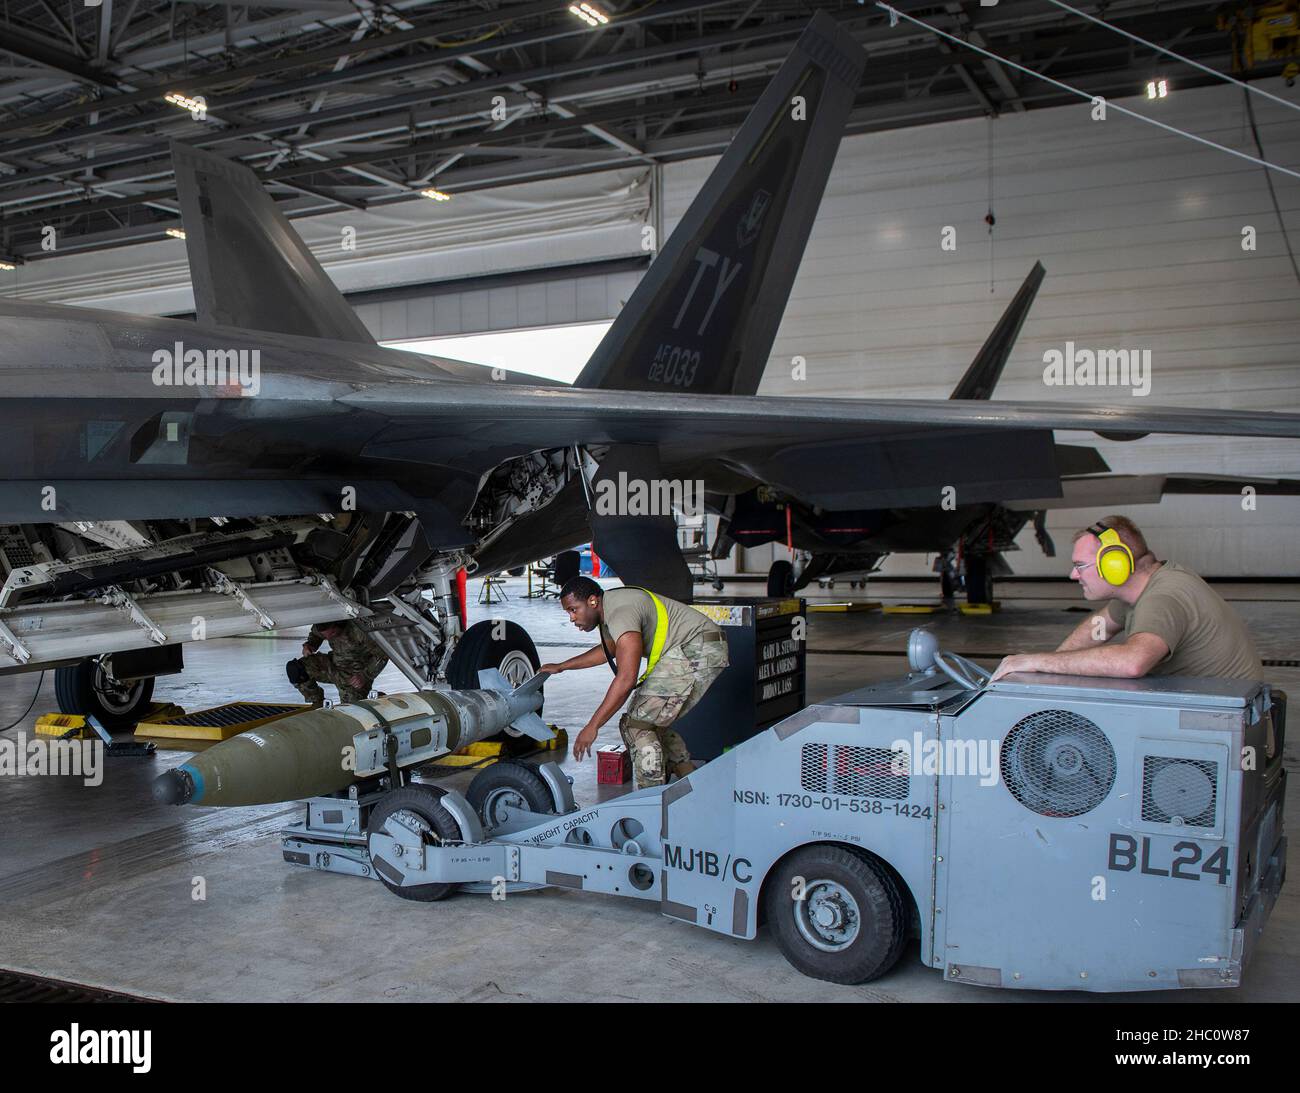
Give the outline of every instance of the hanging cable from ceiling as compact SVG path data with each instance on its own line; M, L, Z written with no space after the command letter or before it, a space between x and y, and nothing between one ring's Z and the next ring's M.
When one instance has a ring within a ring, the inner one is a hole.
M1098 17L1078 9L1060 0L1046 0L1050 4L1112 31L1147 48L1172 58L1191 67L1241 88L1246 92L1258 95L1293 110L1300 111L1300 105L1228 75L1167 48L1161 46L1123 29Z
M1008 67L1050 84L1061 90L1093 102L1098 96L1053 78L925 22L878 0L875 6L888 14L892 24L901 19ZM1106 109L1115 111L1194 142L1276 172L1300 179L1300 172L1245 153L1135 111L1111 101L1105 100Z

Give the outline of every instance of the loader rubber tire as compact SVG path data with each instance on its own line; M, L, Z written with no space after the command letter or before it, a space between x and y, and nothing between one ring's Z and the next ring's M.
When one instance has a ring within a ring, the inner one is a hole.
M887 973L897 962L909 937L910 909L907 898L887 867L867 856L833 844L814 844L795 850L775 865L765 884L764 903L766 921L784 956L792 966L809 977L846 985L869 982ZM802 899L794 899L796 878L802 878ZM818 912L825 916L819 926Z
M435 787L416 783L393 791L384 796L373 809L367 823L367 849L379 878L388 889L403 899L422 902L432 902L447 898L459 885L452 883L434 883L412 886L402 886L391 875L394 870L401 871L397 864L379 859L370 850L370 837L382 830L384 823L396 812L406 810L419 818L438 842L460 842L463 837L456 819L439 801L445 791Z
M499 810L503 804L521 804L531 812L552 814L555 807L550 790L541 775L531 765L511 760L500 760L476 774L464 795L488 831L500 824L504 819Z

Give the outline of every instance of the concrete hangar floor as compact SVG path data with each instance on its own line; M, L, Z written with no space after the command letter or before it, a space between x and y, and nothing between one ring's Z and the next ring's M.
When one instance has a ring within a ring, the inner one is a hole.
M949 983L920 963L915 940L894 969L877 982L849 988L806 978L785 962L765 927L754 942L732 939L665 918L653 904L555 888L513 895L503 901L463 893L434 904L398 900L378 883L285 865L278 832L302 810L296 803L234 809L172 808L152 803L149 784L160 771L184 761L189 752L161 750L151 759L106 759L104 785L93 791L74 778L0 778L5 851L0 879L0 968L152 998L191 1001L483 1000L588 1001L980 1001L1139 1000L1171 1002L1296 1001L1300 996L1300 892L1285 886L1239 989L1111 995L1009 991ZM296 701L282 665L299 650L300 634L190 644L184 674L159 680L156 696L195 711L239 698ZM900 653L916 616L817 612L809 614L808 701L820 700L906 671ZM988 668L1006 651L1050 648L1080 616L1068 610L1081 602L1072 583L1000 583L1001 612L983 618L941 614L921 617L947 648L974 651ZM1246 619L1266 660L1295 662L1300 584L1233 584L1218 588ZM508 603L471 607L471 618L508 617L527 627L546 660L561 660L587 646L553 600L523 600L523 578L507 582ZM597 669L558 676L548 686L544 716L575 734L604 693L609 674ZM14 721L32 699L33 676L0 678L0 722ZM596 785L595 762L576 763L562 758L580 804L626 790ZM933 595L929 585L879 582L870 588L871 599L908 603ZM12 733L32 733L36 715L56 709L50 674L32 711ZM1269 667L1270 680L1300 695L1300 667ZM410 688L391 665L376 684L391 693ZM1296 771L1300 734L1290 733L1284 763ZM597 743L618 742L616 721L609 722ZM1298 820L1293 788L1285 821L1294 831ZM753 595L755 586L736 583L724 595ZM198 877L205 881L206 900L191 898ZM846 598L813 588L809 600ZM446 783L461 789L468 775L453 775Z

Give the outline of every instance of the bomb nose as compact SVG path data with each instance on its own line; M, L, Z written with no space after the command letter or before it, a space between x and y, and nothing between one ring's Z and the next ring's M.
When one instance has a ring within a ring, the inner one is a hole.
M178 805L188 803L193 797L195 788L193 778L184 769L174 769L164 773L154 780L152 791L154 801L159 804Z

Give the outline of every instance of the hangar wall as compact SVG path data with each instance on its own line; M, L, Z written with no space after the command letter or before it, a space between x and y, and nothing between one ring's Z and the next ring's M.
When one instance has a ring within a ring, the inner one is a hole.
M1081 105L850 137L843 142L761 387L762 395L947 397L1036 258L1048 274L995 395L1001 399L1235 408L1300 410L1300 285L1290 267L1261 168L1112 112L1099 122ZM1157 551L1215 575L1291 575L1300 573L1300 499L1260 497L1251 513L1234 497L1177 497L1129 511L1151 530ZM1187 472L1300 477L1300 442L1156 436L1127 444L1063 432L1061 441L1096 445L1117 473ZM1043 381L1044 353L1071 341L1078 347L1150 349L1152 385L1147 397L1116 388L1048 387ZM1176 91L1165 101L1121 100L1122 104L1236 149L1254 151L1240 89ZM1258 100L1254 106L1267 159L1283 165L1300 165L1300 127L1289 110ZM666 168L664 221L674 225L715 161L693 160ZM1010 560L1018 574L1060 575L1063 563L1044 558L1027 530ZM1294 246L1300 250L1300 182L1279 174L1273 178ZM1068 554L1071 532L1100 513L1061 510L1048 518L1061 554ZM885 574L928 573L926 558L891 558ZM1257 229L1257 251L1242 250L1244 226ZM943 227L956 228L956 250L940 249ZM791 379L794 357L806 359L807 379ZM764 551L750 551L746 568L766 568ZM995 227L985 225L991 194Z

